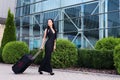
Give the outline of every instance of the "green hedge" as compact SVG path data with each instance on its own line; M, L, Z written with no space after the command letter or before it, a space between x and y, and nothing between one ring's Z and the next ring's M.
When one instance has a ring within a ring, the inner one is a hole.
M98 41L97 42L95 46L95 49L100 50L114 50L115 46L119 44L120 40L119 38L107 37L109 38L104 38Z
M76 65L77 61L77 51L76 47L73 43L68 40L62 39L58 39L56 43L56 49L53 53L52 56L52 66L55 68L63 68L72 67Z
M0 46L0 62L2 62L2 48Z
M78 66L81 67L93 68L100 69L110 69L114 68L113 55L113 51L107 51L93 50L79 49L78 52Z
M45 52L42 51L37 57L34 62L34 64L35 64L39 65L42 60L44 55L42 54ZM31 54L34 56L38 51L38 49L34 49L30 51L30 55Z
M27 44L24 42L16 41L11 42L7 43L3 49L2 56L4 62L7 63L14 63L20 59L24 54L28 54L29 53L29 49Z
M120 43L119 45L115 47L114 52L114 65L116 68L118 73L120 74Z

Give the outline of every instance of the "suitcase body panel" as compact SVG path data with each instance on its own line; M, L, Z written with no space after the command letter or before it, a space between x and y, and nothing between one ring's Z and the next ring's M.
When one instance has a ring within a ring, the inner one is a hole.
M12 69L15 74L19 74L24 72L32 63L34 60L33 61L32 56L33 55L27 54L25 55L12 66Z

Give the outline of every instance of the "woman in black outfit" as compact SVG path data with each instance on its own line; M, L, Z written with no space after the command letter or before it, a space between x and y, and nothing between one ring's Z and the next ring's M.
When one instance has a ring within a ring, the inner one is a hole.
M51 19L49 19L48 22L48 27L45 29L42 43L41 48L42 50L44 47L44 42L45 43L45 50L45 54L44 58L41 63L38 71L40 74L43 74L42 70L43 71L50 73L50 75L54 75L53 70L52 72L51 61L51 55L54 49L55 51L56 47L56 35L57 37L56 31L53 20ZM46 39L47 37L48 39L47 38L47 42ZM46 44L45 42L45 40L46 42Z

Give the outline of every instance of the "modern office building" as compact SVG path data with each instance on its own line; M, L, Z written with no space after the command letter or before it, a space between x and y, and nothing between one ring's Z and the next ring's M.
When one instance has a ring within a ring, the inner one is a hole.
M54 19L56 28L58 32L58 38L63 38L68 39L75 44L76 44L77 47L82 48L94 48L96 41L105 37L113 36L116 37L120 37L120 11L119 13L120 7L120 0L17 0L16 15L16 20L17 32L18 40L27 42L29 45L30 49L36 48L40 47L42 39L44 29L46 28L47 24L47 19L51 18Z
M2 39L5 26L5 22L7 17L8 10L10 9L13 14L15 14L15 12L16 8L15 10L16 4L16 0L0 0L0 47L1 45L1 41Z

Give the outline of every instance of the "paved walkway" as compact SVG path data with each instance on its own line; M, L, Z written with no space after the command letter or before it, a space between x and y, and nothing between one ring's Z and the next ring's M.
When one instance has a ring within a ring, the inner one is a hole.
M120 80L120 76L118 75L112 75L106 74L94 73L84 72L76 71L64 70L54 69L54 71L55 75L52 76L47 73L45 73L42 75L38 74L37 70L39 69L36 67L30 67L22 74L15 75L12 71L11 68L12 65L6 64L0 64L0 80Z

